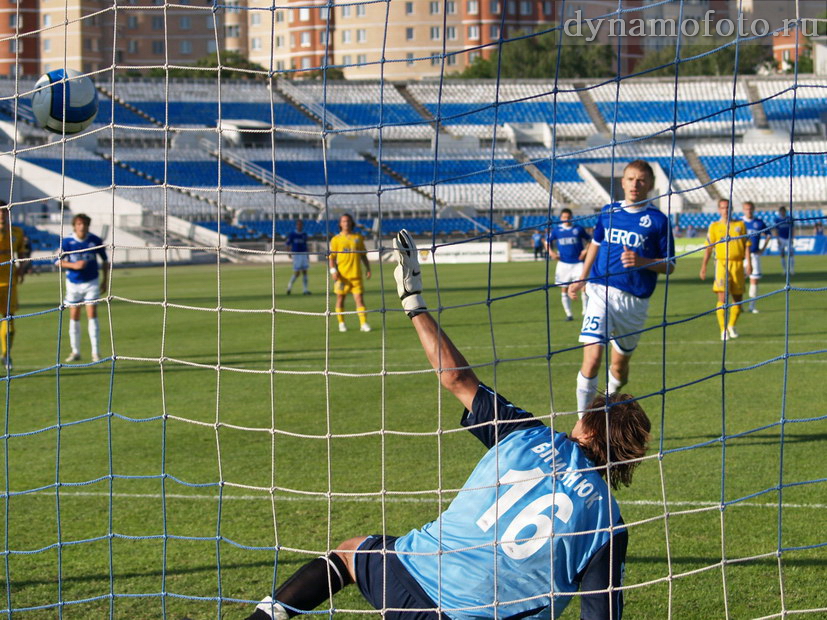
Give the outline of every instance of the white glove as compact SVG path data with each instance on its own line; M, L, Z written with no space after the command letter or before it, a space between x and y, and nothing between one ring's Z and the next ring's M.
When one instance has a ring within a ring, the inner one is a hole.
M397 289L402 305L408 316L412 318L417 314L427 311L427 307L421 294L422 290L422 280L416 245L408 231L403 229L393 240L393 246L395 250L398 264L394 271L394 275L397 285Z

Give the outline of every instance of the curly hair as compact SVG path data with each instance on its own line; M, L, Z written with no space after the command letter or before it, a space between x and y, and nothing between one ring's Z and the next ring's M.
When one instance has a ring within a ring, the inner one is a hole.
M647 451L650 438L651 423L643 409L635 398L628 394L613 394L609 396L599 394L593 401L581 420L584 433L589 439L580 442L584 452L598 467L605 468L606 476L613 490L621 485L630 486L634 471Z

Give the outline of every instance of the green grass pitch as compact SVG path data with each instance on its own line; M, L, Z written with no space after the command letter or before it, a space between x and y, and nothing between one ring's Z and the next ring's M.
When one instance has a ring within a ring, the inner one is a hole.
M475 465L484 447L457 426L462 408L438 384L399 305L389 264L368 282L371 334L359 333L355 314L347 317L351 330L341 335L330 317L323 265L311 269L312 297L283 294L290 267L224 266L116 269L112 282L113 301L100 307L104 354L114 350L118 358L92 366L56 364L68 354L68 314L57 311L61 294L57 274L32 275L22 287L12 379L3 381L3 516L2 613L17 618L239 618L253 608L236 600L259 600L310 557L351 536L382 532L401 534L434 518ZM625 520L631 525L625 618L750 618L823 607L827 552L823 517L827 502L823 450L827 436L823 392L825 377L825 291L785 291L778 258L765 257L759 314L740 318L741 338L722 347L713 313L712 283L698 281L698 260L684 259L666 288L663 277L650 308L650 325L633 360L628 391L641 396L655 428L652 449L633 486L618 493ZM539 263L425 267L426 300L445 308L439 319L483 379L519 405L541 416L573 411L575 375L579 367L578 322L564 322L557 289L546 289L546 265ZM794 287L825 288L824 257L798 257ZM355 587L335 598L338 609L367 610ZM554 416L554 428L569 431L574 415ZM563 617L577 618L576 599ZM84 356L89 356L84 319Z

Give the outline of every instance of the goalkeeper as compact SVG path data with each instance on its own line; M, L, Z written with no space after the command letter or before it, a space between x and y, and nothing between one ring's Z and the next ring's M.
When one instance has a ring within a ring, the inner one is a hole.
M389 619L484 618L510 618L538 615L558 617L579 588L582 619L620 619L622 612L622 576L628 536L611 490L629 482L648 445L650 422L639 404L626 395L596 398L590 410L576 424L570 436L554 431L480 382L466 360L428 312L421 290L421 277L415 244L405 230L393 242L399 263L394 272L402 304L442 385L453 393L465 408L461 423L488 448L456 498L436 520L401 537L379 535L361 536L344 541L332 552L309 562L257 606L248 620L282 620L310 611L349 584L356 583L366 599Z

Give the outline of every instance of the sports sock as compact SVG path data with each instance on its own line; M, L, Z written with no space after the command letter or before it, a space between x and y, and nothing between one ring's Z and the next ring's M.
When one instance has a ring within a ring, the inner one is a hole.
M357 309L358 317L360 322L360 326L365 324L367 320L366 315L366 307L362 306L358 306Z
M730 307L729 324L730 327L734 327L741 313L741 304L737 304Z
M571 316L571 301L566 293L561 293L561 302L565 312L567 316Z
M345 308L337 306L335 309L336 317L338 322L340 323L344 323L344 317L343 313Z
M302 280L303 288L304 292L309 290L308 283L308 276L306 272L302 275Z
M616 378L611 371L608 374L608 393L613 394L618 393L624 384L620 379Z
M795 271L795 262L794 255L790 254L788 263L789 269L789 271L790 275L794 275Z
M317 558L307 563L276 590L274 597L274 610L265 609L271 605L263 604L247 620L270 619L281 620L285 617L290 618L314 609L346 586L353 583L344 561L339 555L333 552L330 556ZM276 613L271 615L271 610Z
M578 417L582 418L595 396L597 391L598 377L588 378L583 376L582 372L578 372L576 393L578 410Z
M79 320L69 320L69 328L70 346L73 353L79 353L80 349L81 329L81 324Z
M0 350L4 359L7 356L8 352L11 347L11 343L13 330L9 330L11 319L0 321Z
M294 273L288 283L287 290L288 291L290 291L297 278L296 274Z
M98 355L99 351L99 323L97 318L90 318L88 321L88 333L90 340L91 348L93 355Z
M755 298L757 297L758 293L758 286L756 282L751 282L749 286L749 296L751 300L749 304L750 309L754 309L756 304Z
M720 331L724 331L726 327L726 313L725 306L724 302L719 301L717 304L716 316L718 321Z

